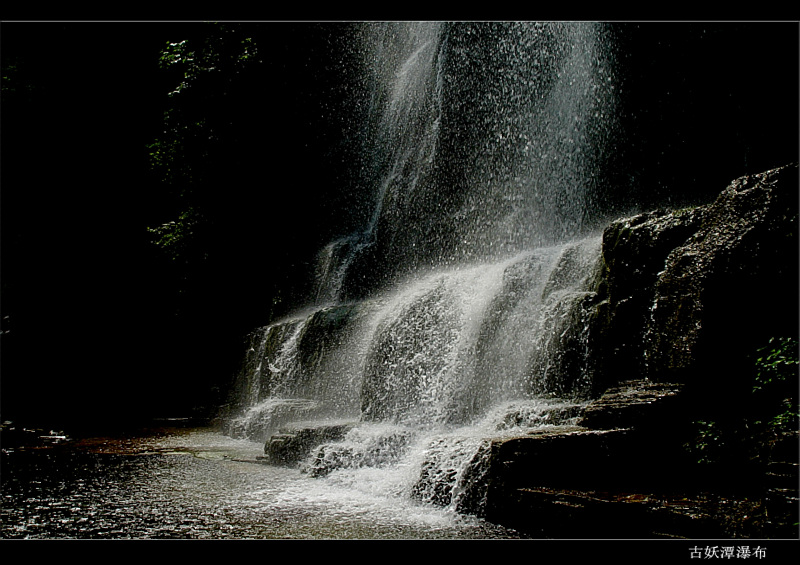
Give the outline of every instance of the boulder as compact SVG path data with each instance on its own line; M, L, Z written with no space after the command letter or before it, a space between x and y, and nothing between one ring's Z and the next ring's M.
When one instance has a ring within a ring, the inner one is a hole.
M731 374L740 373L744 365L752 366L752 354L772 336L797 334L798 290L798 165L791 165L734 180L712 203L690 209L651 212L613 222L603 231L603 280L598 293L598 304L591 322L592 349L598 353L594 394L598 394L622 380L644 377L656 382L697 384L704 381L710 385L697 394L707 394L717 388L732 388Z
M385 429L380 433L368 433L360 436L356 433L355 441L347 441L350 437L340 442L319 444L313 451L313 455L308 457L302 471L313 477L322 477L338 469L346 468L377 467L395 463L402 457L413 436L411 430L401 428Z
M653 288L670 252L689 238L700 227L705 209L699 207L677 211L655 211L612 222L604 231L602 239L602 254L603 264L595 314L591 322L592 347L598 367L594 385L595 393L599 393L619 379L619 375L629 376L642 374L644 370L643 340L653 300Z
M701 386L699 390L721 392L735 389L741 384L733 377L743 374L742 366L752 366L752 355L773 336L796 336L797 330L798 296L798 169L795 164L735 180L715 201L705 207L700 228L683 243L671 251L655 284L652 311L646 327L644 359L648 377L660 381L688 381Z
M492 441L487 477L485 518L542 537L685 537L797 535L797 434L773 442L767 465L743 457L736 467L701 465L689 453L684 442L691 441L693 419L712 419L725 414L740 418L743 404L752 399L755 354L772 336L798 336L798 166L791 165L734 180L712 203L691 209L645 213L610 224L603 234L603 268L590 327L590 347L596 354L594 394L577 425Z
M312 424L297 424L281 429L279 433L272 435L265 443L265 456L262 461L272 464L288 466L298 464L309 456L312 450L323 443L340 440L355 426L351 423L314 423Z
M679 414L684 400L679 386L641 380L622 383L588 405L578 425L548 428L514 438L499 438L492 441L486 481L483 515L487 520L517 529L535 537L568 539L591 538L725 537L731 533L730 517L725 513L729 500L708 494L717 479L700 471L683 449ZM757 511L759 502L754 502L744 510Z

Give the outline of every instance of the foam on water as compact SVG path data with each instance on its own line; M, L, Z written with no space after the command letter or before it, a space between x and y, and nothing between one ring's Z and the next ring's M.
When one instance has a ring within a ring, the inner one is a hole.
M234 433L262 441L291 419L349 421L357 424L344 439L319 446L304 464L307 476L317 478L313 491L325 485L345 497L365 495L413 506L423 502L457 511L480 511L484 450L488 439L568 420L592 383L592 362L587 339L600 260L600 239L592 230L601 157L614 121L613 71L601 24L504 22L495 23L393 22L364 25L363 43L354 42L364 59L364 83L369 89L369 122L360 129L366 163L363 174L368 213L362 224L323 247L318 256L316 287L305 311L255 332L242 375Z

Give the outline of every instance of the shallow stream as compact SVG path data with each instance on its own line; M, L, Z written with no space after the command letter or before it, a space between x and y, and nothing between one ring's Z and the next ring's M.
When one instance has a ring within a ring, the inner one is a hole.
M335 484L326 478L312 478L297 469L267 465L256 458L263 454L263 444L225 436L213 429L170 427L133 435L52 441L35 446L3 446L0 539L466 539L511 539L523 537L519 533L441 508L386 494L385 488L374 492L365 476L358 485Z

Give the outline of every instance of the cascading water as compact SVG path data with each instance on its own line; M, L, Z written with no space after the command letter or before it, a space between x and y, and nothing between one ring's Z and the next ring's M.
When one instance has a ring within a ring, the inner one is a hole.
M228 422L231 435L264 441L291 422L347 422L352 428L342 439L317 445L303 465L309 475L355 488L380 488L387 493L480 513L482 460L488 437L567 422L576 416L592 380L592 361L587 334L599 263L599 237L591 233L603 147L613 128L613 75L601 26L587 23L515 23L397 23L365 25L365 77L370 88L371 122L365 126L364 150L374 159L364 178L370 182L372 212L359 229L329 244L319 255L317 287L309 308L255 332L241 376L239 413Z

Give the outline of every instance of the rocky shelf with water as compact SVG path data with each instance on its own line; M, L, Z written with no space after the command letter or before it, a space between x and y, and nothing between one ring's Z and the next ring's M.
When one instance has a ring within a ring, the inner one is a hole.
M713 203L688 210L653 212L614 222L603 233L605 299L600 310L601 328L597 336L603 369L598 371L595 386L606 390L586 408L579 428L495 442L495 473L487 516L548 537L780 537L794 539L798 536L798 434L795 425L779 430L756 426L748 411L756 412L750 378L754 352L774 335L796 335L795 318L783 319L780 312L797 310L797 167L793 165L733 181ZM696 444L697 422L734 422L739 435L713 437L705 449L719 448L718 459L702 461ZM796 381L782 389L786 398L796 394Z
M353 231L331 240L317 255L309 299L292 312L253 332L224 422L226 433L265 444L264 463L298 468L323 484L352 485L486 519L542 537L797 535L796 489L771 483L796 474L796 454L779 455L778 445L796 445L798 294L798 171L796 163L737 178L726 187L696 186L700 197L689 207L628 203L621 212L612 155L617 155L622 80L613 29L592 24L455 25L419 22L370 26L363 38L364 74L372 94L363 142L369 161L367 214ZM751 517L727 523L720 518L732 500Z
M552 537L798 537L798 435L796 429L751 431L751 438L742 433L719 460L700 464L691 448L697 421L735 421L743 425L755 399L747 385L753 353L773 335L795 335L794 319L783 320L779 312L797 309L797 166L791 166L736 180L711 204L688 210L654 212L615 222L604 231L605 293L600 338L603 368L595 386L602 387L625 375L642 375L643 379L613 384L584 410L583 428L496 443L496 498L487 511L492 518ZM783 390L790 397L795 382Z
M597 266L579 277L579 290L553 310L564 320L581 322L560 331L560 344L545 344L528 351L559 354L542 357L541 366L556 365L567 380L547 384L549 392L532 405L510 403L492 415L491 426L475 430L466 424L479 413L474 403L490 406L478 388L469 413L456 402L466 391L453 391L454 412L445 412L448 433L425 434L419 420L401 417L424 405L425 382L408 389L414 368L402 371L403 394L369 379L386 372L383 363L402 364L403 356L391 356L402 343L402 324L411 316L410 345L426 337L438 350L432 367L440 369L459 327L428 330L414 312L429 314L442 306L444 278L427 289L401 309L399 318L387 318L386 352L374 336L358 350L366 359L367 379L359 384L362 397L350 406L358 416L350 421L292 424L280 413L293 402L260 404L260 422L274 419L275 431L265 435L265 463L298 466L318 478L345 468L384 467L396 464L416 449L422 458L410 495L426 502L454 508L541 537L796 537L798 432L754 425L750 436L717 437L718 454L706 457L716 446L698 447L698 423L717 422L721 431L744 421L743 408L754 401L750 376L754 353L774 335L791 335L797 329L774 318L775 311L796 308L797 167L793 165L735 180L710 204L679 211L657 211L615 221L604 230L599 247L569 247L555 255L546 280L535 288L538 295L563 284L576 255L597 252ZM295 341L275 342L297 346L290 359L309 359L308 365L295 364L293 369L307 375L324 360L333 334L343 340L347 332L331 333L370 320L378 301L322 310L301 322L290 321ZM510 305L528 290L540 265L527 259L504 264L496 294L485 303ZM492 352L487 336L503 337L483 329L471 348ZM515 340L535 342L535 336L519 326ZM294 403L304 417L319 406ZM574 381L569 372L592 376L588 382ZM281 332L266 331L262 350L272 337ZM435 410L426 414L433 420L442 413ZM487 328L503 327L496 318ZM791 385L782 391L791 397Z
M698 465L686 452L680 418L685 402L680 397L680 387L655 385L647 381L626 383L613 389L588 407L581 425L562 430L546 431L494 442L485 517L540 537L593 539L600 538L797 538L797 463L786 463L798 460L796 432L768 439L764 460L725 468ZM773 469L783 465L784 475L777 477Z

